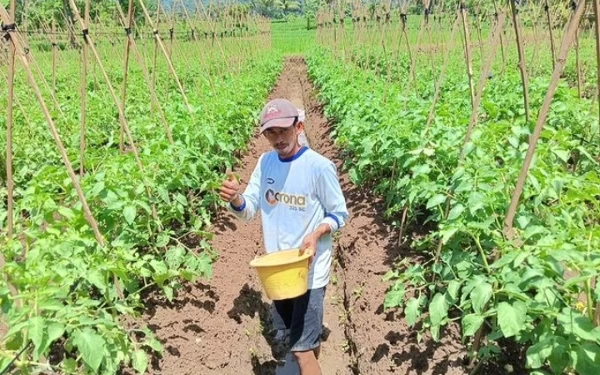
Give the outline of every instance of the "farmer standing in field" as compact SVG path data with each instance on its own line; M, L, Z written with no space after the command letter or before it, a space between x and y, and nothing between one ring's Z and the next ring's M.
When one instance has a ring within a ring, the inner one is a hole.
M311 254L307 293L299 297L274 302L273 321L282 321L289 331L290 349L298 364L301 375L322 375L318 361L323 323L325 290L328 283L332 258L332 234L344 226L348 216L345 199L338 179L336 167L330 160L304 145L299 138L304 129L304 123L299 120L299 112L292 103L284 99L275 99L266 105L260 114L260 131L275 150L261 154L244 194L240 193L240 184L229 171L227 180L222 183L220 195L223 200L230 203L230 210L243 220L250 221L260 209L263 228L265 249L267 253L296 248Z

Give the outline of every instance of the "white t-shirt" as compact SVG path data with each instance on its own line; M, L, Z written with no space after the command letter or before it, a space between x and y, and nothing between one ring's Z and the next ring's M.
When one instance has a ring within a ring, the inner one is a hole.
M263 228L263 238L266 252L268 253L300 247L305 237L312 232L321 224L329 224L332 233L321 237L317 245L317 251L309 272L308 289L315 289L328 285L332 256L332 234L345 225L348 215L345 199L342 193L335 166L330 160L311 149L303 147L294 157L282 160L274 150L261 155L251 177L249 184L243 194L244 204L238 208L230 206L230 210L243 220L251 220L260 209Z

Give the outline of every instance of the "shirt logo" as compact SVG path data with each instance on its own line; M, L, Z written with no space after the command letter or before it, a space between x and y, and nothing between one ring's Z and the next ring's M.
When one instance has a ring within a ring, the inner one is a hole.
M305 209L307 205L306 196L300 195L289 194L282 192L276 192L272 189L268 189L265 194L265 199L269 205L273 206L279 203L284 204L291 207L299 209Z
M267 183L270 184L274 184L275 182L275 180L274 179L269 177L268 179L267 177Z

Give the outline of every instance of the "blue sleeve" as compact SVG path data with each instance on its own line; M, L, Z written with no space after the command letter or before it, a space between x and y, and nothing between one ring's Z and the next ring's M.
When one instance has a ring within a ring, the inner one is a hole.
M346 205L346 201L341 188L335 165L330 161L327 166L321 170L316 182L316 190L317 196L325 210L325 216L320 224L328 224L331 229L331 234L345 226L349 215Z

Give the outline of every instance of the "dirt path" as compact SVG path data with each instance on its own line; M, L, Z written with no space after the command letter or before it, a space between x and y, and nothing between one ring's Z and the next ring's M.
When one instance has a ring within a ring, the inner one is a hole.
M390 269L391 263L397 256L409 256L395 246L395 234L382 223L380 203L349 183L348 176L340 173L352 220L343 230L337 245L332 280L327 290L325 323L331 332L323 344L320 362L325 375L388 374L464 374L458 358L463 355L458 336L449 331L439 346L426 340L419 345L416 341L416 332L407 328L399 313L383 313L382 304L386 287L380 278ZM259 280L247 263L257 254L262 254L262 235L259 217L246 225L224 211L217 220L213 229L215 236L212 242L220 257L214 266L214 275L211 281L188 286L173 303L150 299L145 321L154 330L166 349L163 358L154 360L151 373L165 375L209 375L284 374L274 357L270 345L271 339L269 301L263 297ZM330 127L324 118L306 74L306 65L301 58L287 59L283 74L269 98L283 97L306 109L307 134L311 147L335 161L341 173L342 159L329 136ZM257 137L252 140L250 150L236 170L240 174L244 188L260 154L270 149L265 139ZM286 367L294 364L287 360Z

